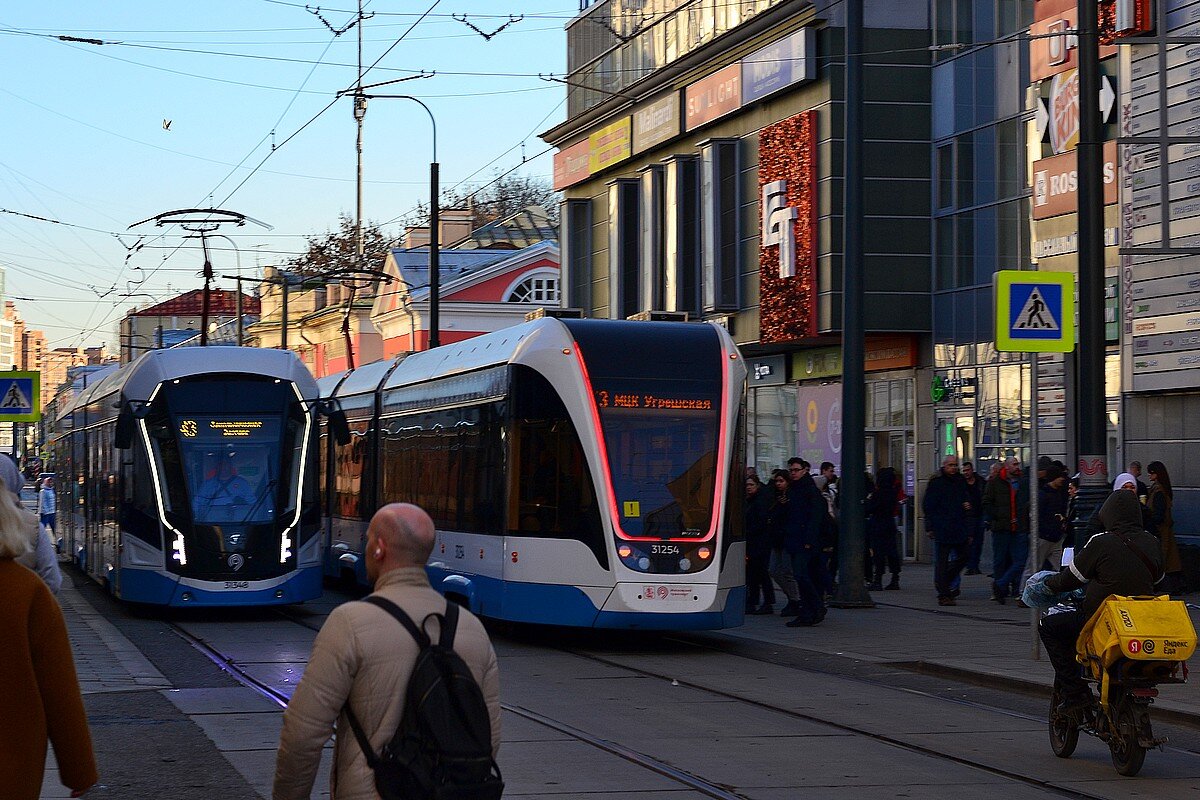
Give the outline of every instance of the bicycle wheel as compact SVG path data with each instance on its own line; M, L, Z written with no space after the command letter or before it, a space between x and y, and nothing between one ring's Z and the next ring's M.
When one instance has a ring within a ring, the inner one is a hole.
M1109 743L1113 765L1119 774L1128 777L1136 776L1144 764L1146 749L1139 744L1138 723L1137 715L1133 706L1127 698L1122 697L1111 705L1114 731Z
M1056 689L1052 694L1049 715L1049 737L1052 750L1057 757L1064 758L1069 758L1075 751L1080 733L1078 723L1071 715L1059 713L1058 709L1061 703L1060 694Z

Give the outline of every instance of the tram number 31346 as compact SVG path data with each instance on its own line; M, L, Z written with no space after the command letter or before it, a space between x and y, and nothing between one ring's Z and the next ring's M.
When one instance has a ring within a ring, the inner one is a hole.
M249 586L249 582L245 581L224 581L224 589L247 589Z

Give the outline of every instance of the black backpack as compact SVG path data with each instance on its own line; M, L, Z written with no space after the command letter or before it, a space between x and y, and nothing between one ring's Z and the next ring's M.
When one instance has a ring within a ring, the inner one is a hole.
M375 787L383 800L491 800L502 797L504 786L499 769L492 756L490 716L481 690L463 659L452 648L459 616L456 604L448 603L445 615L429 614L420 628L395 604L377 595L364 599L388 612L408 630L420 647L406 692L402 718L394 735L377 756L357 719L347 703L346 716L375 776ZM441 636L435 644L423 629L430 617L440 619Z

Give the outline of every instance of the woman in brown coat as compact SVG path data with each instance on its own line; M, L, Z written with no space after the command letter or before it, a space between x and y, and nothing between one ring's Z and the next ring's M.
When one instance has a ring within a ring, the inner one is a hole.
M0 685L4 691L4 701L0 703L0 795L7 800L36 800L40 796L49 740L53 745L62 782L78 797L98 780L88 727L63 616L45 583L36 574L13 560L27 553L31 545L20 508L11 492L0 490L0 652Z
M1173 503L1173 490L1170 478L1164 464L1159 461L1152 461L1147 468L1148 475L1153 482L1148 494L1147 503L1154 526L1152 531L1159 539L1163 557L1163 569L1168 575L1182 571L1182 561L1174 538L1172 509Z

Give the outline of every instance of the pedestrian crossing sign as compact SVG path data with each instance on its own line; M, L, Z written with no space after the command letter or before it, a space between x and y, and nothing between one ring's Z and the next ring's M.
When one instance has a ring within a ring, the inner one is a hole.
M26 372L10 371L0 373L0 422L36 422L40 420L40 372Z
M1014 352L1071 352L1075 345L1075 277L1073 273L1008 270L995 272L994 284L995 343L997 351Z

